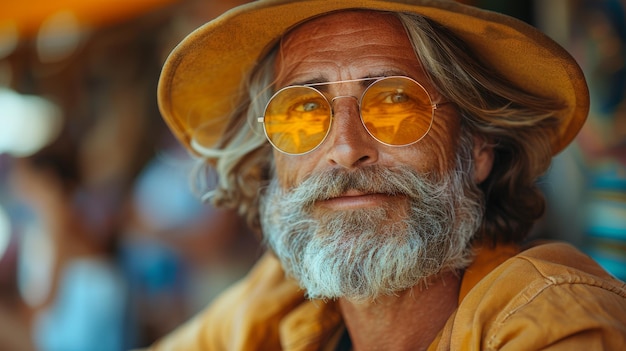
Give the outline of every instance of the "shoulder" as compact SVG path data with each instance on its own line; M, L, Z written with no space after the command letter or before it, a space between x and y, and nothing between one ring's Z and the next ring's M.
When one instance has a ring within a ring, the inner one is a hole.
M272 254L265 254L245 278L230 288L221 295L204 311L153 346L151 350L235 350L258 349L275 349L279 346L278 333L279 323L285 315L304 300L304 296L295 283L285 278L283 271L277 259Z
M567 244L552 243L537 246L521 252L502 263L485 276L472 288L461 302L454 318L456 336L470 339L477 349L495 350L508 346L518 349L533 350L557 344L565 349L574 345L585 345L592 349L601 349L626 346L626 285L612 277L586 255Z

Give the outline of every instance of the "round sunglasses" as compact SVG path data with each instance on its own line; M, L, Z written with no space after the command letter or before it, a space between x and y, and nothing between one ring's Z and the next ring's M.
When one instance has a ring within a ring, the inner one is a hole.
M258 122L263 123L265 134L270 143L279 151L292 155L301 155L309 152L321 145L329 133L333 117L333 104L336 99L347 97L357 99L362 123L370 135L379 142L391 146L406 146L418 142L428 133L432 125L435 110L441 105L449 102L434 103L425 88L415 80L404 76L388 76L288 86L277 91L267 103L263 117L258 117ZM324 85L372 81L366 88L360 98L352 96L337 96L329 98L316 88Z

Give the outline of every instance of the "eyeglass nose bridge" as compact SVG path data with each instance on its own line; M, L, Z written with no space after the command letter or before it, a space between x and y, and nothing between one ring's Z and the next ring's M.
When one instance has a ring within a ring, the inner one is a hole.
M339 95L334 97L330 100L331 106L337 99L346 98L352 98L356 100L359 105L360 103L359 98L355 96L351 95Z
M332 116L334 119L334 104L336 100L344 98L351 98L355 100L357 105L357 110L359 113L360 115L360 111L361 105L360 107L361 102L359 98L355 96L351 95L338 95L340 96L336 96L329 100L330 107L331 107Z

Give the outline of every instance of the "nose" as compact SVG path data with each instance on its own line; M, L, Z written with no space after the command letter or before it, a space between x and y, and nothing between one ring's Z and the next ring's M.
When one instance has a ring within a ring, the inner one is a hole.
M331 103L333 106L333 121L326 142L329 148L326 157L328 162L334 166L340 166L349 169L372 164L378 161L378 145L375 139L371 137L363 125L360 118L358 98L351 96L338 96L333 99Z

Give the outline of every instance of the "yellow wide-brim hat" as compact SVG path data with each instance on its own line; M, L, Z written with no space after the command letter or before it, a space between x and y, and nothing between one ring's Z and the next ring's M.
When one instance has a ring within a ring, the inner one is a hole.
M364 9L405 12L422 15L440 23L466 42L487 65L516 85L529 92L563 101L567 107L558 113L558 130L551 140L553 155L562 150L574 139L587 117L589 109L589 95L584 76L578 64L564 48L534 27L509 16L445 0L310 0L298 1L276 0L259 0L235 8L192 32L174 49L164 64L158 87L158 103L164 119L176 137L191 151L192 139L206 146L215 143L224 131L230 112L235 109L243 80L249 75L259 60L291 28L313 17L342 9Z

